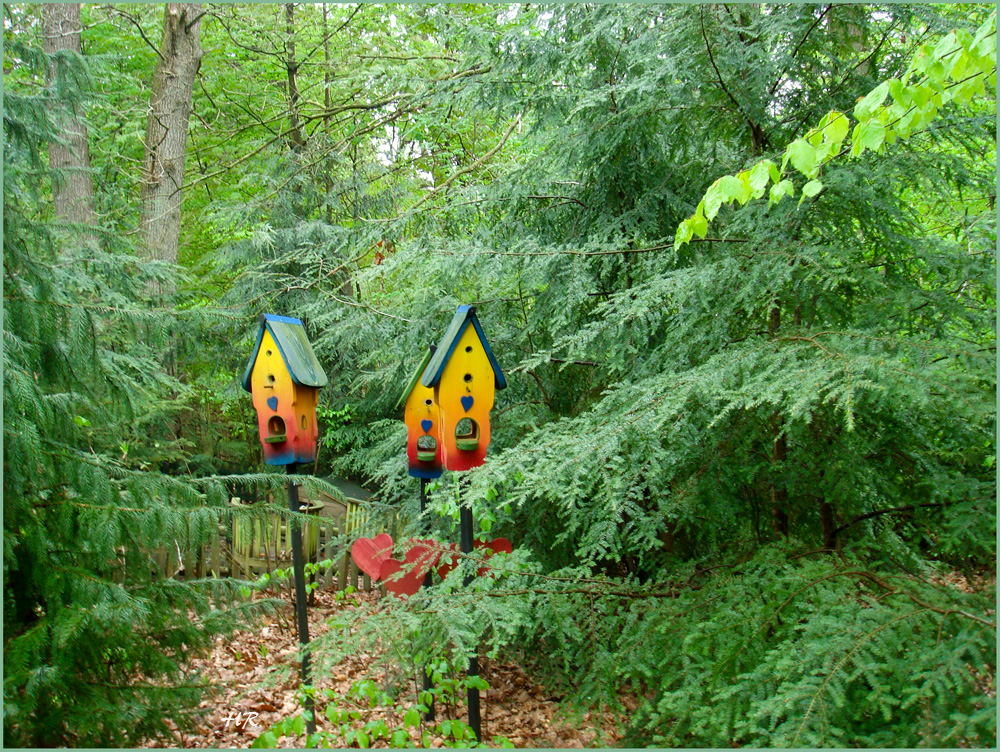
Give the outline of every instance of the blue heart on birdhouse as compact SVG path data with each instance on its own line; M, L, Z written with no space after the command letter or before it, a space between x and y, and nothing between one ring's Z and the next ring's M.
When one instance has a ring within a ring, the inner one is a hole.
M278 404L278 400L276 396L272 396L267 399L267 404L272 410L276 411Z
M421 426L426 434L431 430L433 425L432 421L428 419L423 419L421 422Z
M474 402L473 396L465 395L460 398L462 406L467 413L472 406Z

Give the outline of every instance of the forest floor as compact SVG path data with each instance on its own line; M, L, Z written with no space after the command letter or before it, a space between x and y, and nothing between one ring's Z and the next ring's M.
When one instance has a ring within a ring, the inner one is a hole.
M175 731L174 741L146 745L191 748L248 748L262 732L285 718L295 718L302 710L296 695L298 686L297 641L293 606L288 602L281 612L269 618L260 628L240 632L227 639L218 638L209 655L195 659L193 666L213 683L218 691L201 702L202 722L191 732ZM507 737L517 748L575 748L615 746L620 740L620 725L611 715L586 713L581 718L562 713L554 696L515 663L490 661L481 666L481 674L491 688L481 693L482 731L488 746L497 746L493 737ZM370 709L367 702L345 699L353 682L369 677L382 682L385 676L371 671L374 655L352 655L330 670L314 671L313 682L320 689L330 688L342 698L339 708L360 711L357 727L381 716L392 729L402 727L402 718L383 706ZM358 592L338 603L332 591L316 591L314 604L308 610L310 636L312 640L326 632L329 617L343 610L352 611L351 619L360 619L377 607L379 592ZM467 721L464 702L456 707L438 710L438 721L445 717ZM304 747L304 737L279 737L279 747ZM317 731L329 731L332 727L319 707L317 714ZM442 737L431 735L430 747L445 747ZM413 728L410 738L419 745L419 733ZM384 740L375 740L372 747L388 746ZM341 736L333 746L344 746Z

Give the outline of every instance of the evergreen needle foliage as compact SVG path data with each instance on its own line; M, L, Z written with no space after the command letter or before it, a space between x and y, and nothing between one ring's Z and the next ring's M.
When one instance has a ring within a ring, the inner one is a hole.
M319 243L299 220L269 234L263 269L282 268L280 287L245 274L239 295L256 288L310 317L318 351L341 366L328 399L351 408L352 421L326 429L336 469L378 478L384 499L415 511L415 483L405 475L404 432L389 411L421 351L437 337L458 303L474 303L511 386L497 396L490 459L471 475L467 496L484 537L507 535L518 552L509 577L464 588L451 580L367 625L364 633L402 646L416 666L442 644L466 656L484 639L492 651L521 647L549 677L559 672L575 705L619 707L619 692L635 693L642 704L627 728L629 743L671 746L991 746L995 741L995 251L995 96L989 88L960 102L942 102L923 129L824 164L821 190L808 189L804 201L716 203L711 224L675 248L676 233L720 175L749 175L762 159L781 166L785 148L890 79L902 79L914 59L957 26L962 41L991 26L985 5L961 17L924 6L690 6L598 5L517 10L493 35L439 28L473 76L442 91L427 89L421 114L469 112L497 133L518 124L484 177L460 168L388 219L372 206L368 220ZM455 539L458 508L455 479L444 478L433 496L434 526L442 540ZM394 240L394 253L355 259L353 295L312 281L385 238Z
M98 242L101 228L64 226L36 211L47 170L40 156L45 144L60 136L52 127L52 113L65 104L64 92L5 93L4 132L4 406L3 415L4 475L4 735L7 746L126 746L192 723L207 682L189 670L189 657L261 610L241 601L239 580L162 579L153 557L158 550L189 554L217 534L221 509L228 507L229 495L221 479L162 474L129 454L129 447L148 443L184 386L167 374L156 356L177 321L136 301L157 273L132 255ZM45 62L19 46L6 52L26 64ZM62 61L75 68L78 82L87 80L79 59Z
M995 746L996 161L995 12L991 5L692 4L206 6L185 186L180 270L142 260L126 240L135 229L145 92L128 83L152 72L158 16L150 6L94 6L85 32L89 61L61 52L59 85L39 85L46 62L28 40L35 6L8 6L4 192L5 732L23 744L119 743L162 731L164 702L182 708L194 694L182 658L231 622L232 584L155 581L146 562L159 545L196 546L213 532L230 493L277 487L280 476L260 471L255 415L237 384L261 311L301 317L331 383L320 392L321 450L317 468L378 486L364 535L400 509L410 531L456 541L460 503L470 503L482 538L508 536L516 552L465 587L462 568L405 602L390 600L365 624L344 626L316 645L317 671L346 651L381 646L408 676L429 663L459 669L475 650L520 658L564 694L569 712L639 706L625 721L628 744L666 746ZM447 474L432 486L428 515L419 518L417 484L406 474L405 431L394 406L416 362L461 305L473 304L509 382L493 409L490 457L461 484ZM55 138L51 109L89 101L101 221L87 228L54 221L45 146ZM152 287L178 289L169 312L149 304Z

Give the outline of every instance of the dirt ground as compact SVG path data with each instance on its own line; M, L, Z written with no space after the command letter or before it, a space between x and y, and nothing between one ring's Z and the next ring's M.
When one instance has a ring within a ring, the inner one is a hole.
M298 670L280 672L296 662L297 645L294 611L291 605L258 630L241 632L226 640L218 639L209 655L195 660L195 666L216 685L218 692L201 703L205 713L202 724L190 734L176 731L174 741L155 745L188 748L249 747L259 735L284 718L295 718L302 710L296 697ZM481 674L491 688L481 693L483 735L490 747L495 736L507 737L517 748L576 748L614 746L620 739L614 718L600 717L601 735L590 713L577 720L559 713L559 705L550 693L514 663L490 661L483 664ZM374 610L379 594L375 592L358 592L344 603L337 603L332 592L320 591L309 611L310 637L314 638L324 633L330 616L344 609L353 610L352 619L362 619L366 611ZM352 683L368 675L373 656L361 654L349 657L330 671L314 672L313 683L319 688L329 688L345 697ZM355 708L362 714L356 726L378 717L384 717L391 729L402 726L401 719L385 708L368 709L367 703L344 701L339 706ZM451 709L438 708L438 721L445 717L467 721L464 703ZM305 737L282 737L278 740L280 747L304 747ZM328 731L331 727L319 706L317 714L317 730ZM441 737L431 736L429 747L443 746ZM415 729L410 731L411 740L420 745L420 737ZM388 746L383 740L376 740L371 746Z

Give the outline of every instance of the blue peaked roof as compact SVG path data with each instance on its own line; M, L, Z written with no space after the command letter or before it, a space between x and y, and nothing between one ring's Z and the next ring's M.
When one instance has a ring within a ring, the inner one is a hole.
M261 314L257 339L242 380L242 386L246 391L251 392L251 374L259 352L265 329L269 332L277 344L279 351L294 383L300 385L318 388L326 386L328 382L326 374L315 356L305 332L303 323L300 319L270 314Z
M421 383L426 387L434 387L439 381L444 369L453 353L458 342L470 323L473 325L490 363L495 375L495 389L500 390L506 388L506 380L486 338L475 312L475 307L470 305L459 305L457 310L444 336L426 367L421 378Z

